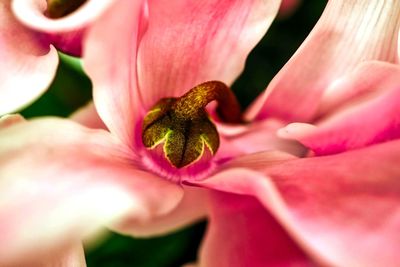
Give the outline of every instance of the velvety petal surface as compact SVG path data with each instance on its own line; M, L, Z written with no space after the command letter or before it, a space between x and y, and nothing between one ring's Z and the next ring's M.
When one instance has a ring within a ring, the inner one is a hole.
M399 138L400 134L400 66L387 64L373 64L364 66L339 83L337 87L332 90L337 93L331 97L331 104L334 104L335 100L352 97L351 101L330 116L324 119L315 126L302 123L296 123L290 124L278 132L280 136L292 139L296 139L319 155L336 153L348 150L362 147Z
M251 169L230 169L202 182L206 186L234 193L254 195L266 206L305 250L321 264L337 266L397 266L400 259L397 249L399 243L400 219L398 204L400 200L399 165L400 141L392 141L366 148L329 156L288 160L275 162L269 162L269 153L255 157L239 159L231 165L244 166Z
M290 121L309 121L313 119L318 109L322 95L328 87L343 75L348 74L362 62L370 60L378 60L392 62L398 62L398 45L397 41L400 23L400 5L400 1L352 0L337 0L328 2L325 10L317 24L300 48L273 80L268 87L265 94L260 97L249 110L246 116L250 119L255 118L278 117Z
M279 224L261 204L253 197L230 194L219 192L214 192L210 197L210 202L211 210L209 222L209 227L200 253L199 266L204 267L237 267L250 266L254 267L277 266L312 266L310 261Z
M138 237L143 237L156 236L173 232L207 217L208 210L207 203L208 189L185 186L184 189L184 195L182 199L176 207L168 213L161 216L155 217L150 220L142 221L138 221L136 218L127 216L119 223L111 226L113 230Z
M58 57L55 49L47 44L44 44L38 40L36 35L24 27L13 17L8 0L0 1L0 53L1 63L0 78L1 82L0 93L0 115L12 112L29 104L43 93L52 81L55 74L58 63Z
M234 81L242 70L247 56L252 49L265 33L279 9L280 0L271 0L267 1L259 0L208 0L204 1L190 0L186 1L174 0L163 0L159 1L149 0L149 19L148 26L140 45L138 60L138 74L141 96L147 109L156 103L160 98L168 96L180 96L194 86L206 81L215 80L222 81L229 85Z
M141 28L143 7L143 1L116 1L112 6L91 28L87 36L83 62L85 69L92 80L93 84L93 96L95 105L98 113L103 121L111 132L115 134L126 144L133 146L135 136L134 132L138 118L144 115L144 111L139 101L137 82L136 60L136 56L139 34Z
M154 216L159 216L172 210L179 202L182 196L182 189L176 185L137 168L129 150L119 144L108 132L101 130L90 130L70 121L50 118L18 123L0 130L0 214L0 230L3 245L0 246L0 260L5 261L15 258L32 257L62 247L70 242L75 242L99 229L102 225L113 222L127 214L139 220L149 220Z
M53 44L59 49L64 52L77 56L81 55L82 45L82 37L87 27L97 19L99 15L103 12L112 4L112 0L91 0L87 1L75 11L63 17L55 19L46 16L47 2L46 0L12 0L13 10L16 16L23 24L36 32L36 36L42 40Z
M303 146L294 141L284 139L279 137L276 133L278 129L282 128L285 124L277 120L269 119L271 120L256 121L250 124L238 125L240 126L217 123L217 127L220 137L220 147L216 157L227 158L225 157L231 158L235 156L246 154L255 153L263 151L268 151L279 150L288 152L294 155L300 156L304 154L305 150Z

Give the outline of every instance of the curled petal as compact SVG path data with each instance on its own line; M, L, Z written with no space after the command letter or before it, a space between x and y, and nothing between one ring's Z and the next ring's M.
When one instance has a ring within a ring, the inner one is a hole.
M373 144L400 138L400 109L399 105L400 97L400 67L396 65L384 64L379 64L380 68L374 65L369 65L359 69L354 73L347 77L335 88L336 98L341 98L353 96L353 100L330 116L321 121L315 126L299 123L291 124L280 130L280 135L292 139L296 139L319 155L324 154L330 154L363 147ZM334 103L334 99L330 103Z
M88 104L74 112L70 117L70 119L83 125L89 128L98 129L102 129L106 130L107 128L104 123L99 116L97 112L93 102L89 102Z
M25 121L24 117L18 114L12 114L10 115L5 115L1 117L0 118L0 129L8 127L18 123L23 122Z
M275 216L287 230L318 263L331 266L396 266L400 259L397 249L399 243L400 219L398 204L400 200L399 165L400 141L392 141L365 148L329 156L288 160L272 163L268 159L268 154L258 156L258 161L252 158L250 162L245 158L236 162L237 166L248 166L253 170L230 169L200 183L205 186L229 192L256 196Z
M201 267L235 267L250 266L254 267L275 266L312 266L311 262L294 241L288 235L282 227L260 203L253 197L217 192L210 195L210 202L211 210L208 229L205 240L202 246L199 259Z
M138 169L130 151L113 139L110 134L102 130L91 130L65 120L57 119L42 119L17 124L0 130L0 224L0 230L4 246L0 246L0 263L22 257L33 257L65 246L95 232L103 225L110 223L127 214L139 220L148 220L154 216L160 216L174 208L179 202L182 196L181 187ZM40 240L39 246L36 240Z
M151 0L149 4L149 23L140 45L138 60L138 75L140 88L143 101L147 109L154 105L159 99L164 97L179 96L195 86L206 81L217 80L222 81L229 85L234 81L242 70L247 56L252 49L265 33L278 11L281 0L264 1L260 0L237 0L233 1L223 0L212 0L202 1L190 0L186 1L168 0L157 1Z
M294 55L273 80L268 87L266 93L259 98L249 110L246 116L250 119L256 118L261 119L270 116L279 117L288 121L309 121L315 118L323 93L329 86L343 75L347 74L364 61L375 60L398 62L398 47L397 40L400 24L400 1L394 1L336 0L338 1L328 1L327 6L319 21L306 40Z
M41 34L40 38L54 44L59 49L67 53L78 56L81 54L81 43L84 32L89 25L103 12L112 4L112 0L90 0L85 3L74 12L58 19L49 18L45 13L47 6L47 0L12 0L12 4L13 10L17 18L26 26L38 32L37 35Z
M8 1L0 1L0 54L1 62L0 79L1 83L0 94L0 115L15 111L29 104L43 93L48 87L55 75L58 62L58 58L56 50L52 47L39 41L36 35L17 22L11 13L10 7Z

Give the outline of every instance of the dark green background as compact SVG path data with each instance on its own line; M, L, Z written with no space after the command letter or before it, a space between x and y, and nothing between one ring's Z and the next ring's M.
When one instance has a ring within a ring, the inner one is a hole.
M326 3L324 0L306 0L292 16L275 20L267 34L250 55L247 61L245 71L233 85L233 89L243 106L247 106L266 86L269 82L295 51L316 23ZM173 267L180 266L185 263L195 261L198 248L206 228L206 222L202 222L173 234L161 237L149 239L135 239L111 233L107 236L101 244L87 249L87 263L89 267L118 267L133 266L156 267ZM76 109L91 99L91 82L82 72L79 66L62 56L56 77L49 91L37 101L21 113L25 116L30 117L48 115L67 116Z

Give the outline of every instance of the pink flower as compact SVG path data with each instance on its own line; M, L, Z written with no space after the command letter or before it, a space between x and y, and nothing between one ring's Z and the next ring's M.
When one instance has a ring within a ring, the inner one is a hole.
M195 1L149 1L144 13L140 1L117 2L89 32L85 51L85 66L94 83L94 102L101 119L96 119L93 106L76 115L75 119L94 128L107 127L109 131L87 128L65 120L49 118L7 125L0 132L0 179L3 183L0 198L0 229L7 247L0 248L0 260L14 260L23 253L29 256L76 241L104 224L128 234L143 235L159 234L182 226L206 215L210 217L210 225L198 259L201 267L309 265L317 263L341 266L394 266L398 261L397 246L400 223L397 207L399 198L397 140L398 122L395 102L398 76L397 59L397 43L400 3L393 2L349 0L332 0L308 39L267 88L267 92L244 115L249 119L258 119L248 125L235 126L219 123L220 150L209 162L211 167L199 172L188 167L179 169L165 168L152 159L155 152L145 148L141 141L143 119L152 106L163 97L177 97L201 82L218 79L230 85L242 69L245 57L269 25L279 6L279 1L209 1L200 5ZM298 158L304 150L295 143L279 139L274 133L280 127L279 136L299 140L319 156ZM375 132L367 122L371 119L378 128ZM303 123L281 127L295 120ZM41 247L32 244L34 240L41 240ZM355 132L360 126L366 131Z
M28 0L5 0L0 3L0 56L3 68L0 72L0 79L2 83L0 91L1 95L0 104L0 115L14 111L30 103L45 91L54 77L58 63L58 56L55 48L73 55L81 55L81 39L88 26L111 2L107 0L95 1L89 1L75 11L66 9L62 5L57 6L57 1L51 0ZM64 5L70 3L80 3L80 0L66 1ZM65 14L59 12L65 9Z

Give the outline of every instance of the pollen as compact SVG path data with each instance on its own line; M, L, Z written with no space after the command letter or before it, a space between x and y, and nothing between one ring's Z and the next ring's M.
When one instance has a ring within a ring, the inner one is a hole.
M235 97L228 87L220 82L213 81L201 84L193 88L187 93L179 98L163 98L152 107L145 117L143 123L142 141L145 147L152 149L162 145L165 157L175 168L182 168L199 161L207 148L214 156L220 144L218 131L206 111L205 108L208 103L214 100L218 101L218 108L221 112L221 117L232 122L240 121L240 109Z

